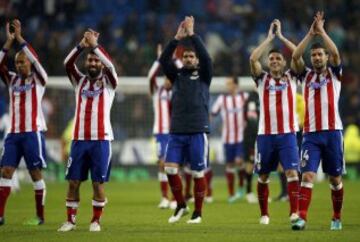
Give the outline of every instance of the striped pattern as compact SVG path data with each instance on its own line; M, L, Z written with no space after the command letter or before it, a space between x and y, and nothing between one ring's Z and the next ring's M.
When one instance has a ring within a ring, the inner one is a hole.
M248 93L239 93L235 96L228 94L230 95L220 95L215 102L212 107L211 111L212 115L217 115L220 111L223 122L222 137L223 143L227 144L231 144L238 143L242 142L244 138L243 134L246 123L245 118L245 114L244 110L248 96Z
M341 67L334 68L328 66L326 74L318 74L314 71L308 68L307 67L305 73L302 77L302 85L305 101L305 109L304 132L314 132L324 130L341 130L343 128L338 108L338 104L340 95L342 70Z
M73 134L73 140L113 140L113 133L110 121L110 111L115 95L115 90L118 80L114 67L108 55L102 47L96 47L94 51L101 61L106 66L98 78L92 80L87 76L81 73L76 67L75 62L82 50L79 46L74 48L66 58L64 63L69 77L75 88L76 98L75 124Z
M25 79L13 72L8 72L5 62L7 54L7 50L0 50L0 75L2 79L8 86L10 101L10 109L9 107L11 124L9 132L12 133L35 132L40 131L46 131L47 129L41 106L41 102L45 91L45 87L48 77L40 63L35 52L29 44L26 43L21 45L22 50L25 54L31 63L34 71Z
M277 80L273 79L269 73L263 71L262 75L255 80L257 84L258 91L260 102L260 115L258 133L259 135L280 134L290 133L298 131L298 122L296 118L296 99L295 101L297 78L288 71L287 70L281 79Z

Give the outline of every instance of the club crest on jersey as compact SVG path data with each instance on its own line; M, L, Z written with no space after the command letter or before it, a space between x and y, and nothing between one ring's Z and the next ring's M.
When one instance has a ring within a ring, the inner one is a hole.
M276 85L275 79L274 81L273 79L269 81L269 84L267 88L270 91L282 91L286 89L287 89L288 85L289 84L285 81L281 80L279 81L279 85Z
M90 90L83 90L81 91L81 95L87 97L92 97L99 96L103 91L103 89L99 89L97 90L92 91Z
M28 83L28 84L16 86L14 86L16 85L12 86L12 90L14 93L18 93L25 92L32 89L34 85L33 83Z
M309 82L307 86L313 89L319 89L323 86L330 82L330 80L326 78L323 78L319 81L321 82L317 82L315 81Z
M196 70L197 71L193 71L191 76L190 79L193 80L200 78L199 77L198 71Z
M96 81L95 86L99 88L102 88L103 86L103 82L101 80L97 80L99 81Z

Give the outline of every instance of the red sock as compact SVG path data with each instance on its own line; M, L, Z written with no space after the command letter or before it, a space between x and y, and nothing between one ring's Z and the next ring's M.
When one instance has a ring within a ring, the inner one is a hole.
M207 197L211 197L212 195L212 183L213 171L210 169L208 169L205 174L206 183L207 187L206 185L207 190L206 195Z
M102 215L104 206L105 206L106 202L105 200L103 201L92 200L93 210L93 216L91 222L91 223L94 222L100 223L101 215Z
M0 217L4 217L5 207L7 199L8 198L11 191L11 187L9 186L0 186ZM8 180L7 178L6 180Z
M226 176L228 188L229 195L232 196L234 195L234 184L235 176L233 171L231 171L227 170L226 172Z
M168 182L162 181L160 182L160 186L162 197L167 198L168 196L167 197L168 191Z
M238 172L239 184L238 184L241 189L244 185L244 181L246 173L244 169L242 169L238 170Z
M168 198L168 183L166 174L162 172L159 172L158 174L158 178L160 182L160 188L162 197L167 198Z
M177 174L173 175L167 174L170 187L174 197L177 202L178 206L180 205L184 205L185 203L184 197L182 193L182 184L181 177Z
M343 200L344 192L344 190L341 182L336 188L332 187L331 191L333 207L333 219L341 219L341 212Z
M298 212L299 204L299 183L296 177L296 180L288 181L287 186L288 193L289 197L290 209L290 216L292 213L296 213Z
M76 222L77 208L78 210L79 201L77 200L66 200L67 214L67 221L73 224L77 223Z
M192 176L191 171L189 172L185 170L184 174L185 178L185 198L188 199L192 197L191 192L191 186Z
M35 190L34 189L35 193L36 211L37 217L41 219L42 220L44 220L44 213L45 195L45 190L43 189L39 190Z
M205 194L206 190L206 181L205 177L202 177L198 178L194 178L194 191L195 203L195 207L194 211L201 215L202 207Z
M307 185L309 186L303 186L303 184L300 188L299 203L299 215L302 219L306 220L307 218L307 214L309 206L311 201L312 193L312 184Z
M269 190L268 183L260 183L258 180L257 186L257 190L259 203L261 212L261 216L269 215L268 208L268 202Z

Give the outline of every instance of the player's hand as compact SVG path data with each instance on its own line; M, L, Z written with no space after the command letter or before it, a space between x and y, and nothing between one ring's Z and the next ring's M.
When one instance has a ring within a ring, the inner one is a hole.
M273 21L270 25L270 27L268 33L267 39L271 41L272 40L273 40L275 36L274 31L274 29L275 25Z
M8 41L13 42L15 38L15 33L11 33L10 30L10 24L8 21L6 24L6 36Z
M324 13L319 11L314 18L315 21L314 30L316 34L320 35L325 33L324 24L325 20L324 19Z
M189 36L193 35L194 33L194 21L195 21L193 16L186 16L184 22L185 22L184 25L186 31Z
M159 44L157 46L157 58L160 58L162 51L162 46L163 45Z
M281 39L282 38L283 38L282 32L281 29L281 23L279 19L276 19L272 22L274 23L275 33L276 36Z
M83 37L79 44L81 46L79 47L85 48L89 47L89 45L85 37Z
M98 41L99 33L96 32L90 29L89 31L85 32L84 36L86 40L86 41L89 45L89 46L93 48L97 46L98 45Z
M14 19L12 22L12 27L13 25L15 32L14 30L15 37L18 41L21 37L22 39L22 34L21 23L18 19Z
M184 25L185 23L183 20L179 25L177 32L175 36L176 41L177 40L180 40L186 37L187 35Z

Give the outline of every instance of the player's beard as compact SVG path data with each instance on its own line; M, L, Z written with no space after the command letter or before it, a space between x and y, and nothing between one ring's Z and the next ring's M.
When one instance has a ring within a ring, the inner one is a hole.
M88 73L91 78L95 78L99 76L101 72L101 69L99 68L95 68L96 67L92 68L88 68L87 73L88 71Z

